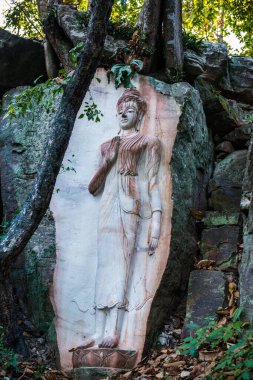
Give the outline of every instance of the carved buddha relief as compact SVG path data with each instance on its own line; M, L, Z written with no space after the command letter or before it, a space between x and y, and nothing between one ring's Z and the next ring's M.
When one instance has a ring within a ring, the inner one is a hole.
M99 215L98 230L96 286L95 293L95 312L96 323L95 334L84 342L83 349L97 346L101 348L111 348L120 347L120 336L123 318L126 311L137 307L144 300L129 301L128 297L131 286L131 275L134 255L143 254L152 256L155 252L159 242L162 210L160 193L157 178L161 157L161 147L159 139L151 135L141 133L140 126L148 105L136 89L127 89L117 102L117 112L120 128L119 135L100 145L100 158L97 171L89 184L89 192L94 196L102 192Z

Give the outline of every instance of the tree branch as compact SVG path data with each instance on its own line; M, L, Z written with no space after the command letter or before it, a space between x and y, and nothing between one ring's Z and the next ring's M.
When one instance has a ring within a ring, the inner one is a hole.
M79 64L64 93L58 110L50 128L51 132L49 136L47 147L32 189L21 211L12 222L7 234L0 244L0 262L4 267L6 271L15 257L22 251L37 228L49 205L56 181L61 165L73 128L76 116L96 70L105 40L107 24L111 11L113 0L93 0L91 3L91 13L87 38L83 52Z

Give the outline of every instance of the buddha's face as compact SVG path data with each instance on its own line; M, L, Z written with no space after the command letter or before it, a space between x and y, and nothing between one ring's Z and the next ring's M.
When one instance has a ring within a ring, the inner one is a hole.
M123 103L120 108L118 112L119 125L122 130L126 130L135 128L137 124L138 120L138 111L136 107L135 103L131 102L127 103Z

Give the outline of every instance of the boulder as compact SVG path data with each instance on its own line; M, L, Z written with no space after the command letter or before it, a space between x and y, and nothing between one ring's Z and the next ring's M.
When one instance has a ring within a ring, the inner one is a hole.
M218 152L228 153L232 153L235 150L233 146L230 141L225 141L221 142L221 143L217 145L215 150Z
M210 197L209 202L210 208L217 211L238 212L240 207L240 202L242 190L242 185L245 168L246 166L247 150L242 150L240 151L236 151L230 154L224 159L217 163L213 176L209 183L209 191Z
M221 269L236 269L238 264L237 249L238 244L239 240L239 226L229 225L207 229L204 229L202 233L201 240L200 251L203 256L203 259L211 260L215 260L215 266Z
M187 49L184 53L184 70L186 77L190 82L199 76L204 79L213 83L218 81L222 77L226 74L228 57L227 53L227 49L226 45L219 43L203 42L201 46L201 52L197 52L190 49Z
M54 111L47 113L46 109L47 95L42 98L39 105L34 99L33 102L34 112L28 112L22 117L18 119L14 119L10 122L9 118L2 118L13 96L24 90L24 88L19 88L11 90L5 94L3 101L3 107L0 119L0 141L1 147L0 154L1 176L1 192L3 208L3 220L8 221L13 217L22 206L30 190L39 167L40 160L42 159L45 145L47 141L50 122L54 114ZM31 318L36 328L45 333L52 323L54 315L49 296L49 292L52 284L55 261L55 233L54 220L51 212L48 210L38 228L30 240L21 256L18 258L12 280L19 291L20 302L26 305L29 311L29 319Z
M206 64L205 71L202 76L204 78L212 82L217 82L220 78L226 74L227 68L228 58L227 45L220 43L213 43L205 41L203 44L203 55L205 56Z
M205 216L202 220L205 227L205 228L209 228L227 225L238 225L239 223L239 213L222 213L214 211L209 211L207 212L206 212Z
M191 325L201 327L208 323L208 319L216 317L215 311L223 306L225 298L225 286L226 282L223 274L221 271L207 270L194 270L190 276L188 291L186 310L186 316L183 329L183 336L189 335L191 331Z
M217 134L222 137L237 128L245 124L243 118L244 114L242 110L238 104L235 100L227 99L220 94L217 90L214 85L208 82L201 77L200 77L195 80L195 87L199 90L201 98L203 102L205 112L207 120L208 126L213 132L215 134Z
M186 80L190 82L205 71L206 62L205 57L199 54L192 50L188 49L184 52L184 69Z
M253 125L252 123L248 123L238 128L236 128L232 131L223 137L224 140L230 141L235 148L237 150L241 150L247 148L253 131Z
M43 76L44 81L47 78L44 55L44 51L42 43L14 35L7 31L0 29L0 88L7 89L25 85L31 85L38 77Z
M78 11L67 5L58 5L55 9L57 19L58 23L63 30L65 34L73 44L75 46L79 43L85 41L87 36L87 28L88 22L87 13ZM109 30L109 34L106 36L102 58L102 62L108 65L115 63L115 59L117 55L117 51L126 48L128 45L128 37L126 40L120 39L119 35L116 37L112 36L112 31Z
M249 57L237 56L239 57L230 57L228 63L228 75L229 77L227 82L221 83L221 89L229 96L234 99L243 103L247 103L248 104L253 105L253 58Z

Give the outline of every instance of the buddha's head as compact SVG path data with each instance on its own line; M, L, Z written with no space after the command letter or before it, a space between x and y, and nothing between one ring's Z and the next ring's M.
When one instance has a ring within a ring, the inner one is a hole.
M147 109L147 105L146 102L138 90L134 89L126 89L119 99L117 103L117 113L119 121L120 128L124 130L131 129L139 130L142 119Z

